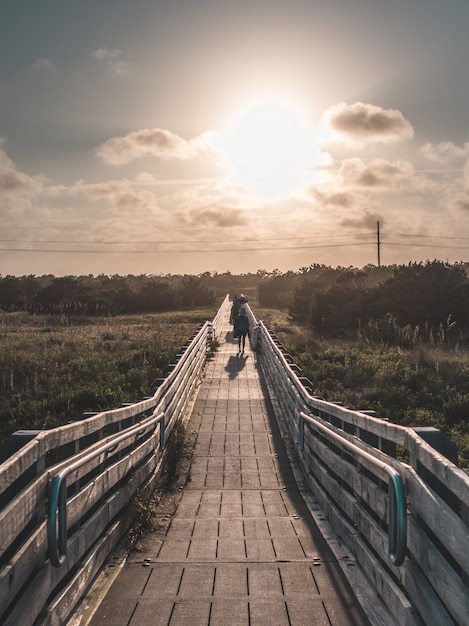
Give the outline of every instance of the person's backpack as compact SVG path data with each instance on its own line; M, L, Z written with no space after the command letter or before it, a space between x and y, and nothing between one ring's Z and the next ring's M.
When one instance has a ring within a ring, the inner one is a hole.
M236 324L236 331L247 331L249 327L248 322L248 320L246 316L241 316L241 315L237 317Z

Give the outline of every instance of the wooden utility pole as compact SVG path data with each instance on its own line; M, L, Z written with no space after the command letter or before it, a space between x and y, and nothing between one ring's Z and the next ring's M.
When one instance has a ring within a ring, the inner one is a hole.
M378 220L377 225L377 251L378 263L378 267L381 267L380 254L380 245L381 247L380 238L380 224Z

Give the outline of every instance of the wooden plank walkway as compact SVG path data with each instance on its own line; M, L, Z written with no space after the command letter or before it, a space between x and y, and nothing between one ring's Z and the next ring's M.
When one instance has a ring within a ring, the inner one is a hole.
M161 531L148 535L141 550L130 555L91 621L91 626L193 625L228 626L369 625L331 549L321 535L298 490L261 376L256 364L256 355L247 348L245 354L238 354L227 320L224 337L214 359L209 363L193 408L187 432L196 441L188 482L173 498L173 511L162 511Z

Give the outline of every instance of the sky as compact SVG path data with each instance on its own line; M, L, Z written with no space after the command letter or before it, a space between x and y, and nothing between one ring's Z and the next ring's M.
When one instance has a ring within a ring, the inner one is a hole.
M0 275L197 274L208 272L296 271L315 263L345 267L378 264L389 265L438 259L452 263L469 260L469 9L468 0L238 0L41 0L0 0Z

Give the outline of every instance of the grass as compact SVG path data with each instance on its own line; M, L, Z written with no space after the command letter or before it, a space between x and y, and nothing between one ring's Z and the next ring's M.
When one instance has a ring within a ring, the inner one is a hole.
M312 381L316 393L327 400L341 402L353 410L372 410L396 423L411 427L430 426L440 429L458 446L460 467L469 467L469 353L466 349L457 351L426 343L407 350L396 347L350 340L332 340L315 337L309 330L290 324L286 311L266 309L256 309L257 317L266 321L273 329L281 342L302 369L302 374Z
M0 313L0 441L15 430L49 428L78 418L84 412L114 408L125 402L133 402L148 394L153 381L162 375L171 360L201 322L213 318L214 310L201 310L102 318L68 318L61 316L32 316L25 313ZM370 409L396 423L411 426L434 426L447 434L458 445L461 467L469 467L469 354L466 350L455 351L423 343L409 350L358 341L328 340L316 337L308 330L290 322L285 310L260 308L252 304L257 317L267 322L302 369L302 374L313 382L316 393L331 401L339 401L353 409Z
M0 313L0 441L17 429L41 429L53 427L78 418L84 412L99 411L117 407L124 402L135 402L149 393L152 381L162 376L169 363L200 324L213 317L213 310L200 309L186 312L120 316L112 318L102 318L50 316L32 316L25 313Z

